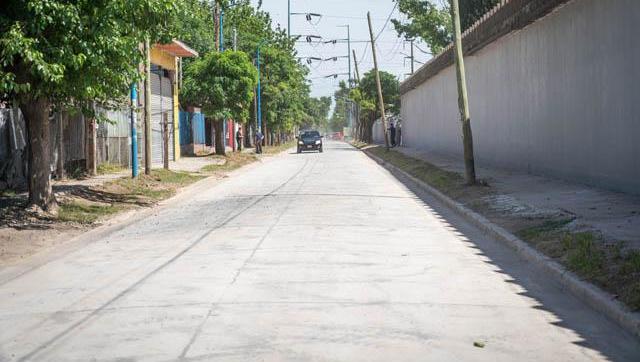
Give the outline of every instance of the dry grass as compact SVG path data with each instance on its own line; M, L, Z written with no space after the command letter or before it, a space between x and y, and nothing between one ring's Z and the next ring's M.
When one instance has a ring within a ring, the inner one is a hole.
M228 172L232 171L257 160L256 156L254 154L250 153L232 152L234 153L229 153L225 156L212 156L211 158L217 161L216 163L205 166L201 169L201 172L206 173L215 173Z

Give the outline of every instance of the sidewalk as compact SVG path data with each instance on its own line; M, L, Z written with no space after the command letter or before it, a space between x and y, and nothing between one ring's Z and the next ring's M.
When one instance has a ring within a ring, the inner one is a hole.
M571 183L556 179L492 168L480 167L476 166L476 171L479 178L487 181L495 193L485 199L498 212L527 218L542 219L567 215L576 219L569 225L575 231L598 231L607 242L624 241L626 247L640 249L640 196L619 193L579 184ZM462 174L464 170L463 160L410 147L399 147L393 149L408 156L424 160L440 168Z

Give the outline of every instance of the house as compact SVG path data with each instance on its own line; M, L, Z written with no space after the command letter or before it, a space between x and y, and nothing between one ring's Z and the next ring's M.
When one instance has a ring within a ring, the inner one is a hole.
M181 59L187 57L197 57L198 53L178 40L174 40L167 44L156 44L150 49L151 67L151 99L152 163L162 163L164 151L163 134L163 121L167 121L169 125L169 160L176 160L180 158L181 152L180 146L179 105L179 87L181 75Z

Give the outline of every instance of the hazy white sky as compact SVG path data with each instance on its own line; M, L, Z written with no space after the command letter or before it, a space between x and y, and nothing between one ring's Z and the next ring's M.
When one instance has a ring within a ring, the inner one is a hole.
M365 42L370 39L366 17L367 11L371 12L375 35L382 30L386 20L396 4L391 0L291 0L291 13L318 13L323 15L320 19L315 18L309 23L304 15L292 15L291 35L321 35L323 40L344 39L348 36L345 28L337 26L349 24L351 29L352 49L356 50L361 75L373 67L370 44ZM410 73L410 61L403 58L410 53L410 45L397 36L390 21L377 41L379 69L395 74L401 80L405 78L405 73ZM334 62L315 62L310 65L312 84L312 96L332 95L340 80L347 80L347 75L338 76L338 79L323 77L332 74L348 72L348 60L344 58ZM347 55L347 44L309 44L301 41L298 45L299 56L311 56L325 59L330 57ZM282 28L287 28L287 0L263 0L262 9L270 13L275 24L281 24ZM416 60L423 62L430 57L416 49L415 52ZM391 18L404 18L396 9ZM422 43L420 48L428 50ZM416 69L421 65L416 62ZM355 69L352 61L352 71ZM257 5L257 0L252 1Z

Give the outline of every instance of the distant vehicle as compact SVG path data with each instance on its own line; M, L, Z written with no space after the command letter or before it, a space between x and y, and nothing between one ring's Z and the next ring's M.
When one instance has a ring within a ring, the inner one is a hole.
M302 131L297 138L298 139L297 146L297 153L301 153L303 151L319 151L321 154L323 151L323 135L322 137L318 131L309 130L311 131Z

